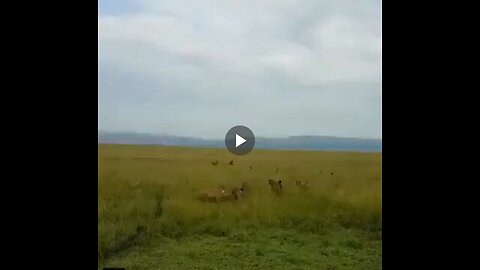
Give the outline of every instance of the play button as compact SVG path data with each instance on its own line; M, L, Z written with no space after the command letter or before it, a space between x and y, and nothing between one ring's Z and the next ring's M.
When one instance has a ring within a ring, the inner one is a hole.
M240 146L241 145L246 142L246 140L237 134L236 135L236 147Z
M225 144L227 148L232 154L239 155L244 155L249 153L253 148L255 144L255 137L252 131L247 127L239 125L232 128L228 131L225 137Z

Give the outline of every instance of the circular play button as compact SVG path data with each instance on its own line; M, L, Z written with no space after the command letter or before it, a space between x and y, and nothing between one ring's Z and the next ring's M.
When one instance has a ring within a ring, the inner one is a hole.
M253 148L255 144L255 137L253 133L249 128L244 126L240 125L233 127L226 133L225 140L225 144L227 148L232 154L239 155L244 155L249 153Z

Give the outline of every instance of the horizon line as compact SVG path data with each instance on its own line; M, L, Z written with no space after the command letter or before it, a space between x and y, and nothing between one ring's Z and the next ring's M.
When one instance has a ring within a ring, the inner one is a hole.
M280 136L276 137L264 136L255 136L256 138L275 139L285 139L297 137L325 137L343 139L349 139L372 140L382 140L382 138L362 137L341 136L333 135L319 135L306 134L302 135L298 135ZM166 136L182 138L188 138L206 140L222 140L225 138L204 138L199 136L197 137L193 136L179 135L175 135L163 133L140 132L136 131L116 131L98 130L98 133L121 133L126 133L146 135L157 136Z

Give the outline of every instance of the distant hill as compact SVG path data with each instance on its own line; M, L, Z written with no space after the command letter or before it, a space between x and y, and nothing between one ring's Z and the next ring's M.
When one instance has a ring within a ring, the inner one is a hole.
M382 152L382 139L376 139L346 138L327 136L292 136L284 138L268 138L256 137L255 148L262 149L314 150L341 151ZM105 144L129 144L152 145L189 146L196 147L225 147L224 140L214 140L190 137L185 137L166 135L159 135L129 132L112 132L98 131L98 143Z

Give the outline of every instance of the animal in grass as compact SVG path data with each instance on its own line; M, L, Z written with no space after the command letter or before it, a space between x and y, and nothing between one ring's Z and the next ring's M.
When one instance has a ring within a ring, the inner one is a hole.
M283 191L282 180L274 181L276 180L270 179L269 178L268 183L272 191L277 194L281 194Z
M334 172L329 173L333 176L334 174Z
M239 199L241 195L240 189L238 188L233 188L230 193L225 193L218 197L218 202L224 202L235 201Z
M307 191L310 189L310 185L309 182L306 181L296 180L296 185L299 189L301 191Z
M233 160L232 160L227 164L231 165L234 165Z
M215 166L219 163L218 160L214 160L216 161L212 161L211 163L214 167Z
M218 202L220 197L224 195L225 195L226 191L224 186L220 184L219 188L208 191L203 191L199 194L198 198L200 201L211 202Z
M249 170L252 170L254 168L251 166L249 166Z
M233 200L238 200L243 198L247 195L249 190L248 185L246 182L242 182L242 184L238 187L233 188L231 192L231 194L232 195L226 194L230 196L230 200L235 199Z
M249 189L247 184L246 182L242 182L241 186L240 187L239 189L238 187L239 194L239 198L241 198L245 197L248 193Z

